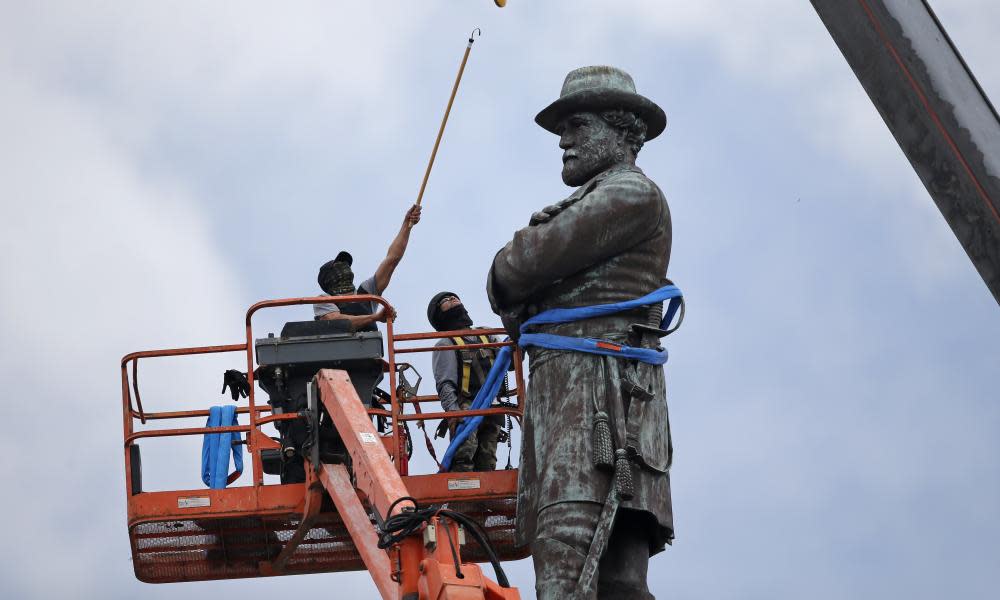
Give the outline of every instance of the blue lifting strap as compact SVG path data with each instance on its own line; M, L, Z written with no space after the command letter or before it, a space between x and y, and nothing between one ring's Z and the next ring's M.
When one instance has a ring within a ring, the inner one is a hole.
M492 405L492 401L497 395L511 361L512 347L504 346L498 353L491 369L487 375L485 381L478 392L470 407L471 410L487 409ZM455 453L458 448L481 423L483 415L464 419L452 439L441 461L441 473L449 470Z
M535 325L567 323L616 313L670 300L660 324L660 329L667 329L675 316L682 300L681 290L673 285L668 285L637 299L615 303L583 307L550 309L531 318L522 325L519 343L521 347L533 346L551 349L574 351L625 358L658 365L666 364L668 356L665 349L638 348L591 338L578 338L548 334L527 333L527 329Z
M682 293L675 285L669 285L636 299L615 303L584 307L551 309L538 314L526 321L520 328L519 346L523 348L533 346L551 349L574 351L630 359L657 365L666 364L668 356L665 349L640 348L589 338L577 338L547 334L526 333L533 325L567 323L612 314L670 300L660 324L660 329L668 329L682 303ZM499 352L490 371L469 409L476 410L488 408L498 393L504 374L509 369L512 353L511 347L504 347ZM441 463L441 472L449 470L456 450L481 423L484 416L474 416L463 420L445 453Z
M238 478L243 470L243 454L242 445L233 443L239 441L239 432L223 432L221 433L205 433L202 451L202 480L210 489L223 489ZM206 427L238 426L236 407L231 405L211 407ZM232 454L235 471L227 476L230 452Z

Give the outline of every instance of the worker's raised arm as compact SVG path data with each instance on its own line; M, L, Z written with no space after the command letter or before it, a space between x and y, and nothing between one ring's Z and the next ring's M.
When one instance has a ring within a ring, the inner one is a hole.
M411 228L419 222L421 210L420 205L413 205L408 210L399 231L391 243L386 256L375 272L375 280L378 291L371 290L380 295L388 286L395 270L402 258L407 247Z

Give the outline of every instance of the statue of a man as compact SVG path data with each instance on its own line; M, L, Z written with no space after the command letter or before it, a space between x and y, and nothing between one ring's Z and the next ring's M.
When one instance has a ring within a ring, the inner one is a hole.
M647 584L648 559L673 540L669 472L672 454L663 370L659 365L583 352L529 347L530 382L521 449L517 522L519 543L532 545L538 600L577 598L651 599ZM526 319L547 310L615 303L638 298L664 286L672 239L669 209L660 190L634 163L644 142L657 137L667 125L662 108L636 92L632 78L622 70L604 65L576 69L567 75L560 97L536 116L537 124L561 137L563 183L578 187L567 199L539 211L495 257L487 284L492 306L514 337ZM574 322L537 326L532 331L656 349L659 334L633 324L659 325L660 304ZM626 449L633 488L608 512L622 467L601 468L594 456L595 419L610 419L616 453ZM596 584L584 590L579 585L585 566L595 573ZM591 546L603 526L606 543L595 551Z

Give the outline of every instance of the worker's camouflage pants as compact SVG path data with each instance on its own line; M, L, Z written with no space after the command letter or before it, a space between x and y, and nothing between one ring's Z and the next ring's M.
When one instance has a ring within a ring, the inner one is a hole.
M495 470L497 459L497 448L499 435L501 428L495 417L484 417L480 425L456 450L451 465L451 472L486 471ZM471 405L471 400L464 400L459 403L462 410L468 410Z
M597 527L603 505L591 502L565 502L546 507L538 514L536 539L531 543L536 579L537 600L654 600L647 587L647 572L649 557L650 527L641 513L619 510L607 549L599 563L595 584L590 590L578 592L577 585Z

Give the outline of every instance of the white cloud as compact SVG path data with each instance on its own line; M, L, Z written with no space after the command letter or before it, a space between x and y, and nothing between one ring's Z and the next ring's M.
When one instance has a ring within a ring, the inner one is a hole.
M0 150L5 218L0 224L4 265L0 293L0 328L6 333L1 370L8 389L23 391L9 398L9 418L0 446L6 479L27 486L20 494L4 494L2 510L19 516L7 524L16 556L6 553L0 572L20 597L89 594L102 585L105 560L124 564L128 554L120 535L109 549L107 532L125 530L121 512L107 509L123 505L121 407L116 365L123 354L137 348L230 341L241 325L240 290L192 197L168 181L149 182L85 107L36 87L0 62L0 95L5 100L0 122L4 137ZM189 378L216 383L218 373L196 370ZM52 565L59 565L60 577L52 577Z
M795 117L799 125L819 144L867 172L873 181L886 180L881 175L900 164L897 146L810 3L793 0L750 0L738 2L723 0L706 0L699 2L659 2L655 0L636 0L632 6L620 6L615 9L651 35L714 52L719 61L738 80L754 86L768 85L796 99ZM1000 76L992 66L992 57L996 55L996 46L991 27L1000 20L1000 4L986 0L960 0L936 7L945 27L987 90L1000 91ZM634 11L642 11L643 18L634 18Z

